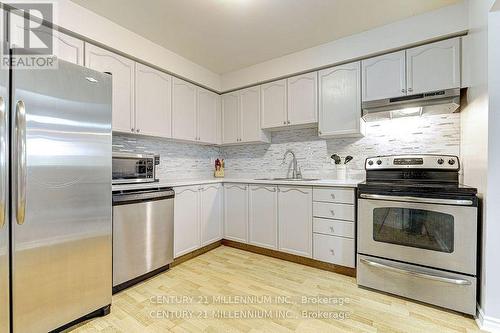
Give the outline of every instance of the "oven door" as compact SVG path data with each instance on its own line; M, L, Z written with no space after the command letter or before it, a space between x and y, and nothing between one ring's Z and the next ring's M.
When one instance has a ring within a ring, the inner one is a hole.
M112 166L112 183L117 184L138 183L151 182L155 182L155 164L154 155L121 153L113 153Z
M426 198L417 198L379 195L371 194L361 194L358 203L358 252L364 254L468 274L476 275L477 230L477 208L472 205L472 201Z

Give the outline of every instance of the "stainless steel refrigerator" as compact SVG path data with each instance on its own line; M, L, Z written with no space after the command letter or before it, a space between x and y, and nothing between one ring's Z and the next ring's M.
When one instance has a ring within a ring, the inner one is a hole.
M111 302L112 272L111 131L111 76L59 60L58 69L0 69L0 309L0 332L45 332L53 330L89 314L106 313Z

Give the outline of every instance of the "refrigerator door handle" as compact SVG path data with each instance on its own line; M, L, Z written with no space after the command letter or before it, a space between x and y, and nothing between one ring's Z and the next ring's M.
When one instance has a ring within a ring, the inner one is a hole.
M1 172L0 179L1 184L0 187L0 230L5 224L6 216L6 212L7 180L7 167L6 163L7 157L7 153L6 144L8 132L7 125L7 113L5 109L5 102L4 98L0 96L0 133L2 136L0 139L0 154L1 164L2 164L0 168Z
M26 169L26 114L24 101L20 100L16 103L15 142L16 164L16 219L18 224L21 225L25 222L26 198L26 176L27 178Z

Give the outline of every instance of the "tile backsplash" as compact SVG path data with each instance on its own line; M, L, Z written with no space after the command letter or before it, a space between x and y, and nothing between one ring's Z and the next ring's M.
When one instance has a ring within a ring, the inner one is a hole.
M317 129L286 130L272 133L272 144L256 145L244 147L240 146L227 147L223 148L223 155L226 160L226 173L228 177L250 176L275 177L286 176L290 169L291 163L291 156L287 157L285 164L282 163L284 153L287 149L291 149L295 152L304 177L321 178L336 178L337 172L336 165L332 164L330 156L336 154L342 157L349 155L355 157L347 166L348 177L356 179L364 179L364 160L370 156L394 154L425 153L434 154L443 153L455 155L460 155L460 114L455 114L420 117L410 117L366 123L366 137L351 138L322 139L317 136Z
M220 148L213 146L204 146L196 144L175 142L171 140L162 138L154 137L140 136L118 133L113 133L113 151L143 152L148 152L160 154L159 178L163 180L209 178L213 176L213 167L215 159L220 156Z
M185 143L179 143L166 139L117 134L113 138L114 150L150 151L159 153L161 157L160 179L199 178L212 177L213 160L218 157L223 157L226 161L226 177L252 178L257 177L285 177L291 168L291 156L283 164L283 154L289 148L295 152L304 177L319 178L336 178L337 170L330 157L333 153L343 157L350 155L355 158L347 165L349 178L364 179L364 161L366 157L378 155L419 153L460 155L460 114L454 114L419 117L412 117L366 123L366 137L353 138L322 139L317 136L317 129L295 129L272 132L271 144L242 145L223 147L203 146Z

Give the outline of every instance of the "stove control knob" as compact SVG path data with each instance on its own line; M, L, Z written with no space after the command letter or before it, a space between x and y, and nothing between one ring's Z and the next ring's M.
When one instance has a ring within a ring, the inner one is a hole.
M437 161L438 164L441 165L445 162L444 161L442 158L439 158Z
M377 160L376 164L377 162L377 165L381 165L382 163L382 161L381 160Z
M455 164L455 160L454 159L450 159L449 161L448 159L448 164L453 165Z
M374 160L369 160L368 163L368 165L372 166L374 162L372 161Z

